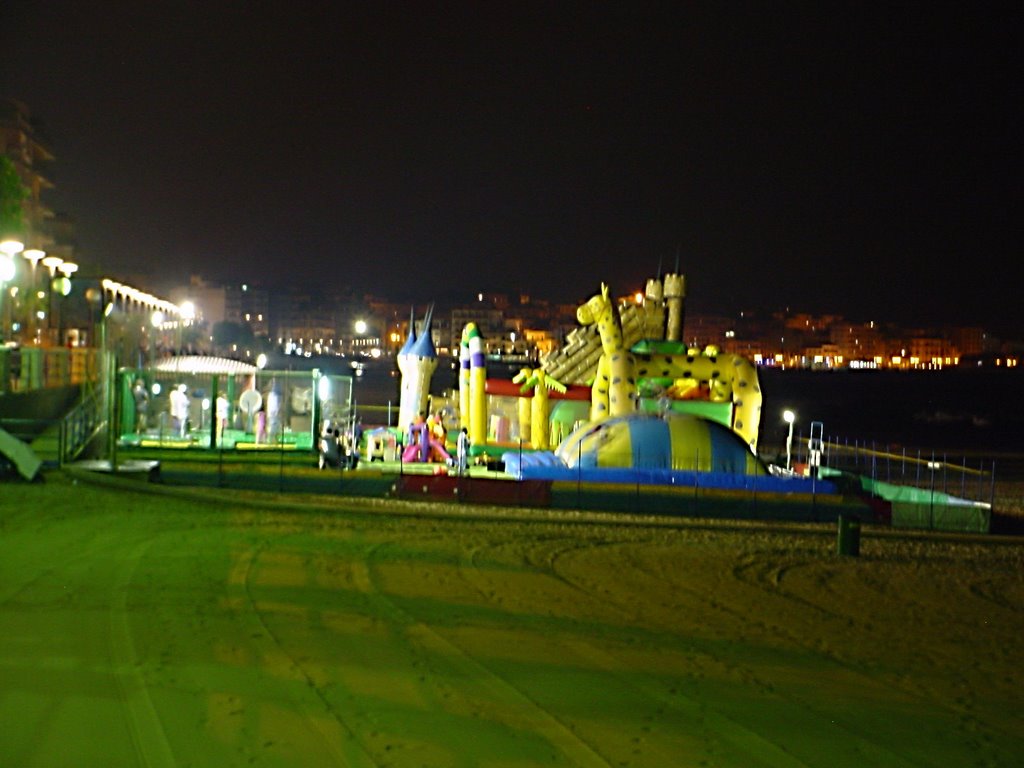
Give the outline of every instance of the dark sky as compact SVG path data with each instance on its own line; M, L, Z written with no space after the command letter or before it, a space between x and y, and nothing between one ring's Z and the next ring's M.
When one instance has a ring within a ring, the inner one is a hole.
M156 265L172 275L357 286L430 300L454 290L510 290L570 300L586 297L602 278L622 293L677 262L690 281L690 307L726 314L751 306L840 313L856 320L973 324L1021 338L1022 160L1021 16L974 4L822 4L550 3L423 4L290 2L217 3L57 2L6 0L0 13L0 94L21 99L44 124L57 155L55 205L78 219L81 262L134 271Z

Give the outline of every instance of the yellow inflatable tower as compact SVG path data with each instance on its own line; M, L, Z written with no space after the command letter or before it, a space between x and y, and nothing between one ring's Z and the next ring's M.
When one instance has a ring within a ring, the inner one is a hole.
M486 369L485 364L484 341L475 323L470 322L466 326L463 335L466 339L469 359L469 436L473 445L485 445L487 441ZM460 404L462 399L460 392Z
M470 363L469 340L468 332L470 327L468 325L462 330L460 345L459 398L459 409L460 427L469 430L471 423Z

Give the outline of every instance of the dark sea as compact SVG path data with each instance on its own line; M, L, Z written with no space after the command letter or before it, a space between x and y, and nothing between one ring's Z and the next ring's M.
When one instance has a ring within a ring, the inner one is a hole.
M1024 369L998 369L991 367L967 370L921 371L822 371L759 369L763 398L760 444L767 446L784 445L787 428L781 414L788 408L796 413L794 436L808 436L812 422L821 422L825 439L911 452L1024 453ZM335 358L319 364L323 369L354 376L354 398L358 406L398 406L399 375L393 359L371 361L354 370L349 360ZM432 380L432 394L457 388L458 362L442 358ZM519 368L488 366L488 376L510 378Z
M1021 453L1024 430L1024 372L1020 369L988 369L928 371L818 371L761 369L760 378L763 392L762 435L769 442L784 441L787 427L782 420L782 412L788 407L797 414L797 431L808 432L811 421L822 421L825 436L844 441L874 442L894 448L946 451L968 450L974 452Z

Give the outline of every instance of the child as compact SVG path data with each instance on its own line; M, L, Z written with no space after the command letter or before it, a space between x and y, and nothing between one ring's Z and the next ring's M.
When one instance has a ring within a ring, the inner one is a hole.
M457 452L458 472L460 476L466 473L468 461L468 454L470 445L470 441L467 428L463 427L458 435L457 444Z

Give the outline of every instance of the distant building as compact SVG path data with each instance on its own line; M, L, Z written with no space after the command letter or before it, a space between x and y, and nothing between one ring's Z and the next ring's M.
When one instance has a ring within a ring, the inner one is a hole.
M224 302L225 302L224 317L225 321L249 325L255 336L269 337L271 333L270 316L270 295L268 290L248 283L237 283L225 287Z
M710 344L723 345L729 331L733 330L735 322L732 318L721 316L689 313L684 317L683 340L686 344L702 348Z
M41 126L31 115L27 106L13 99L1 99L0 104L0 153L11 161L29 195L23 203L23 209L26 231L19 233L0 233L0 236L16 235L24 239L26 247L36 248L55 253L57 242L53 232L54 213L44 200L44 193L54 188L52 173L55 156ZM73 256L70 252L56 253L66 260Z
M171 301L180 305L189 300L195 305L196 319L199 323L205 322L211 330L216 323L225 321L227 317L227 290L222 286L209 284L201 277L193 274L188 285L170 287L168 294Z

